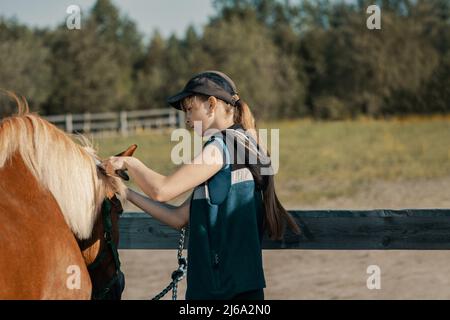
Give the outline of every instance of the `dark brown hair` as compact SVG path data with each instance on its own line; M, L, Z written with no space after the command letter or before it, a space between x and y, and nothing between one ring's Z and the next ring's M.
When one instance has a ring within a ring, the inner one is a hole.
M249 166L256 183L259 186L263 193L264 211L264 225L271 239L276 240L280 240L282 239L286 223L294 233L299 234L300 232L300 228L290 214L288 213L279 200L275 190L274 177L273 175L261 175L260 168L253 166ZM258 144L258 148L261 148L256 129L256 125L254 117L248 105L238 98L238 100L234 108L234 122L240 124L248 132L253 135ZM268 150L264 150L269 158L270 156Z

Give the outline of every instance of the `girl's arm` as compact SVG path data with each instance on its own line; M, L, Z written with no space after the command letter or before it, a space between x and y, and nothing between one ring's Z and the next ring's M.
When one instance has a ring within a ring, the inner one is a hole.
M189 219L190 201L190 197L179 207L174 206L155 201L136 192L128 188L127 191L127 199L150 215L154 218L171 227L179 230L184 227L188 223Z
M209 144L203 150L191 163L182 165L173 174L166 176L160 174L147 167L139 159L132 157L111 157L105 162L105 167L109 175L118 169L127 169L130 176L145 194L151 198L159 202L165 202L170 200L204 182L218 172L223 167L223 160L222 151L215 144Z

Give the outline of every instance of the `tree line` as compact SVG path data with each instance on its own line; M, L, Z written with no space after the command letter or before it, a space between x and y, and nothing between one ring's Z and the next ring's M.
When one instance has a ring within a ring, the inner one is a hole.
M69 30L64 23L55 28L31 28L13 19L0 18L0 88L11 90L25 96L33 109L43 114L96 112L167 107L165 98L180 90L193 74L208 69L222 70L233 78L237 84L241 98L248 103L259 119L286 118L307 116L322 119L343 119L361 116L382 117L393 115L450 113L450 2L446 0L359 0L351 2L324 0L300 0L295 2L271 0L213 0L215 13L200 31L190 25L182 37L174 35L163 37L156 29L148 42L133 20L122 14L110 0L98 0L87 14L82 14L82 30ZM365 10L374 3L381 8L381 30L370 30L365 26L369 15ZM12 111L4 107L0 111L0 117Z

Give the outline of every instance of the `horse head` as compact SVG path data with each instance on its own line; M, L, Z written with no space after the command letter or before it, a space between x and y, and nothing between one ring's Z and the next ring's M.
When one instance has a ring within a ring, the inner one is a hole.
M93 287L91 298L120 298L124 285L124 278L121 272L117 251L118 239L118 217L122 210L122 203L118 200L126 201L126 186L120 178L106 175L97 165L100 160L87 139L80 135L81 145L74 142L71 136L35 113L30 113L25 99L17 97L14 93L0 89L0 93L4 93L15 101L18 108L18 113L0 120L0 168L5 176L16 183L18 191L34 186L28 194L20 193L19 201L9 201L11 216L17 215L25 219L14 219L11 228L24 231L20 237L32 242L37 250L30 250L27 256L22 255L16 260L22 278L27 280L28 288L7 275L9 287L14 287L20 296L31 298L56 297L57 298L86 297ZM67 266L78 265L83 280L82 293L75 295L67 285ZM28 272L23 269L25 258L35 262L41 278L27 278ZM28 200L30 208L23 214L16 204ZM119 155L131 156L136 148L135 144ZM28 226L34 222L33 233L25 232L23 225ZM28 295L23 293L32 286L35 290ZM50 220L46 223L38 224L46 219ZM8 270L15 271L12 266ZM89 266L89 276L86 266ZM4 183L4 190L8 190ZM45 236L39 235L46 232Z
M101 207L101 212L99 213L93 228L92 235L89 239L78 241L87 265L92 283L92 299L120 299L125 286L125 280L124 275L120 268L120 263L118 251L119 235L119 216L123 211L122 204L115 194L120 189L116 188L117 178L108 176L101 165L97 164L98 175L100 180L107 186L104 200ZM136 145L131 145L128 149L115 156L132 156L137 147ZM126 174L122 173L121 176L126 177ZM98 158L95 163L99 163Z

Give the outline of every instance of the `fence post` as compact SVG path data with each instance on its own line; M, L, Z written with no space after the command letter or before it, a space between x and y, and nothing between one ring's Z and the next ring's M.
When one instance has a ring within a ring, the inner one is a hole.
M179 111L177 112L178 116L178 122L177 124L179 128L185 128L186 124L185 126L185 113L183 111Z
M121 111L120 114L120 131L122 136L127 136L128 132L127 117L127 112L125 111Z
M89 112L85 112L83 116L83 130L85 133L90 132L91 128L91 114Z
M171 111L170 109L169 118L169 127L174 128L178 127L177 126L177 117L176 112L177 112L173 107Z
M65 126L66 132L71 133L73 132L73 127L72 114L66 114L65 119Z

